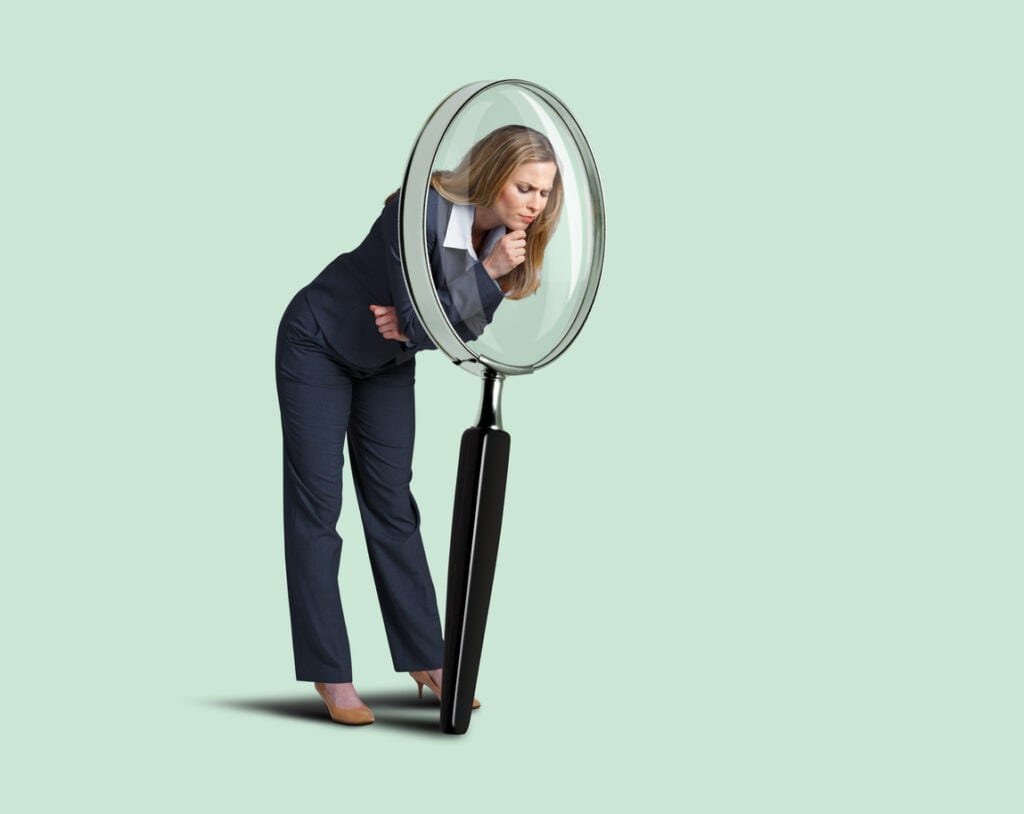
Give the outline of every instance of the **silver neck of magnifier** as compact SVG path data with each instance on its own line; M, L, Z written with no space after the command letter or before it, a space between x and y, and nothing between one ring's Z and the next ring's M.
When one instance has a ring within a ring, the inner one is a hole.
M484 370L482 395L477 426L498 429L502 429L500 404L502 383L505 377L502 373L489 369Z

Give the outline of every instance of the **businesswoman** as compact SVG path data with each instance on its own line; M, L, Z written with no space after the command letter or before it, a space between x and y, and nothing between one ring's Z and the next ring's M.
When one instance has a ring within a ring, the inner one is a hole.
M419 510L410 488L415 420L414 407L415 353L435 348L417 318L404 283L399 252L397 191L389 196L364 241L354 250L339 256L292 298L279 325L276 349L276 378L283 436L285 561L296 679L314 682L333 720L347 724L369 724L375 719L354 688L351 659L338 581L341 541L336 529L340 514L345 437L373 576L394 668L412 674L421 698L424 684L439 696L442 679L443 641L437 601L421 539ZM428 192L426 235L438 295L455 330L467 341L480 335L504 299L519 299L537 291L545 247L558 220L563 186L552 146L543 133L521 126L505 126L481 138L454 170L434 172Z

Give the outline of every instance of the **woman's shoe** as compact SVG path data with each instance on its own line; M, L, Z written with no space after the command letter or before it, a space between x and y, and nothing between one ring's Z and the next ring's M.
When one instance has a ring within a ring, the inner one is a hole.
M419 698L422 699L423 686L426 685L437 697L440 702L441 698L441 687L435 682L427 671L409 672L418 685ZM481 706L479 701L474 697L472 707L475 710Z
M327 696L324 683L316 682L315 687L327 705L331 719L338 723L349 725L362 725L374 723L375 719L373 712L365 705L353 708L345 708L334 706Z

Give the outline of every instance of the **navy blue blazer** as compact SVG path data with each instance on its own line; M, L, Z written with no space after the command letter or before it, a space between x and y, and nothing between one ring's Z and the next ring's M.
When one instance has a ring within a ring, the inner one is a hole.
M417 317L403 277L399 245L399 197L395 196L385 205L366 237L356 249L338 256L305 288L307 301L328 345L342 360L359 369L370 371L406 361L419 351L436 348ZM498 283L489 276L480 260L475 260L469 251L444 246L444 240L453 205L431 188L428 192L426 233L430 262L439 298L455 330L466 342L477 338L491 320L504 295ZM385 339L378 330L370 304L395 305L401 331L409 338L408 342Z

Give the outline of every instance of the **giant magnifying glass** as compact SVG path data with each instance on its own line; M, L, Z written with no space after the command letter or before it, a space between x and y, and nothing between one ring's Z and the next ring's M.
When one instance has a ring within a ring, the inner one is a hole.
M569 347L583 326L596 294L603 261L605 215L598 170L585 136L566 106L548 90L521 79L468 84L446 97L427 120L412 150L401 189L399 230L403 271L412 303L428 336L458 367L482 378L482 397L477 422L462 435L454 504L446 605L444 675L441 706L441 731L460 735L468 730L497 558L510 450L510 435L502 427L500 401L504 379L530 373L553 362Z

